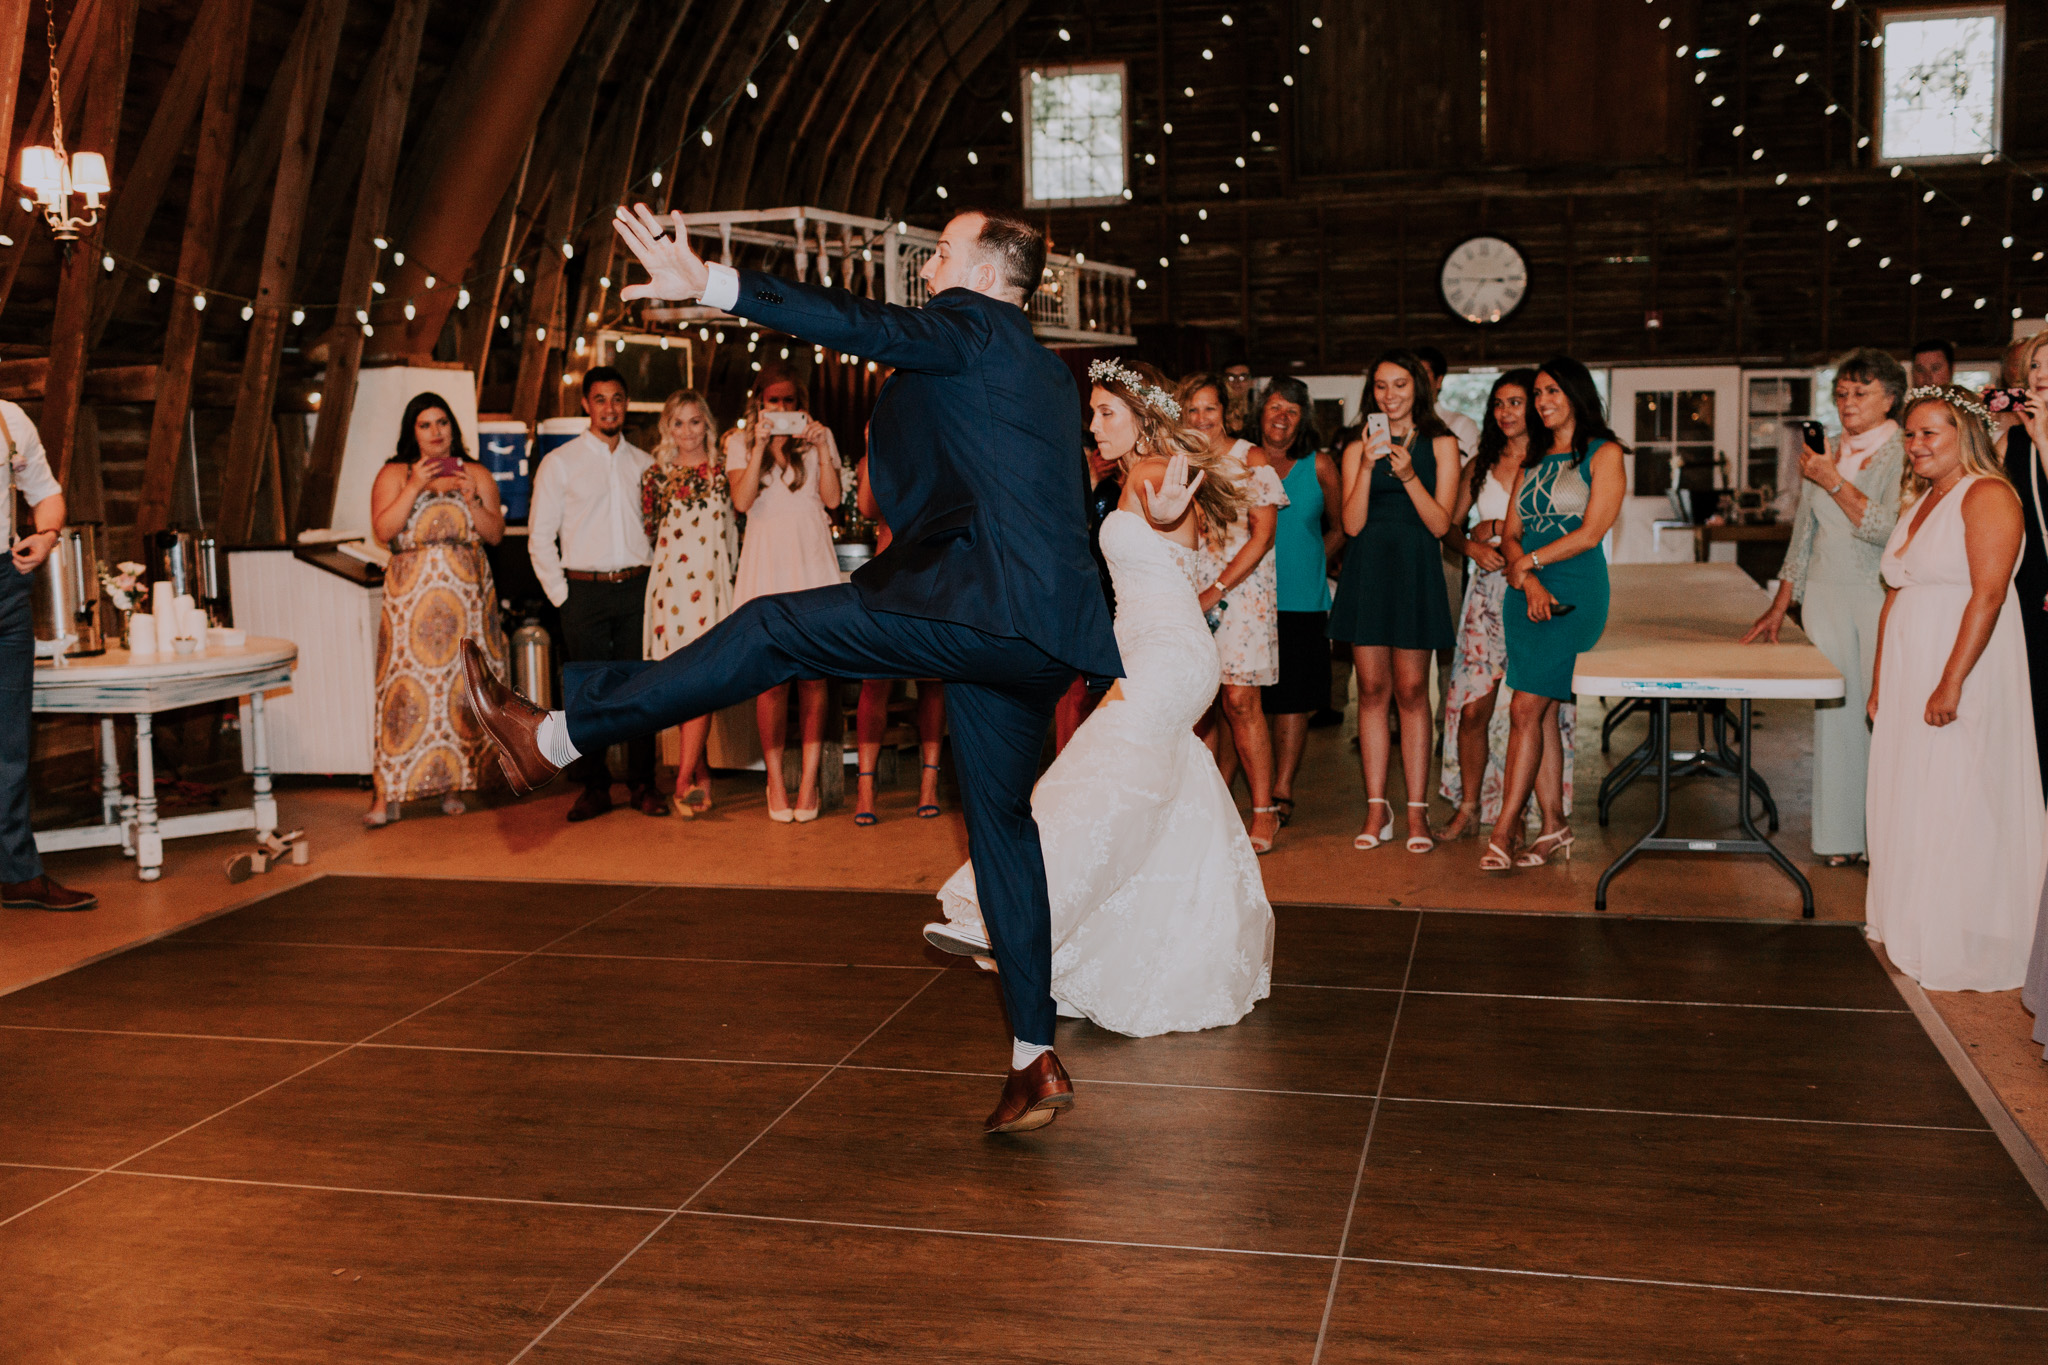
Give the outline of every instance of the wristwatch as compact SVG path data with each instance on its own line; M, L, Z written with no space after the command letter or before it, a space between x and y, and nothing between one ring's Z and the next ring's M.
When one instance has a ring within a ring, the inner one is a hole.
M1831 497L1837 495L1846 484L1846 480L1838 480L1837 484L1832 488L1826 490Z
M1229 589L1225 584L1221 576L1210 586L1221 596L1227 596Z

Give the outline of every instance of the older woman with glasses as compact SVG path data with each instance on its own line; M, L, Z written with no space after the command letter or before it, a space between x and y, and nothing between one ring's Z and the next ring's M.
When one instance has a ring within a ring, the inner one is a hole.
M1804 631L1844 677L1846 690L1841 707L1815 707L1812 851L1832 866L1843 866L1865 856L1866 774L1870 739L1863 712L1872 680L1883 597L1878 565L1898 517L1906 453L1897 419L1907 380L1901 364L1882 351L1863 347L1837 361L1833 395L1843 434L1820 449L1803 448L1801 493L1777 596L1742 640L1776 642L1790 605L1801 602Z

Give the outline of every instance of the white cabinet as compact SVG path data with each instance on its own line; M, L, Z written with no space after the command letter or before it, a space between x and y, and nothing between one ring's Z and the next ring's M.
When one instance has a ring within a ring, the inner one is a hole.
M305 561L288 549L231 551L228 566L235 625L253 636L276 636L297 642L299 659L288 690L271 694L267 700L270 770L275 773L369 774L373 768L376 652L383 590Z

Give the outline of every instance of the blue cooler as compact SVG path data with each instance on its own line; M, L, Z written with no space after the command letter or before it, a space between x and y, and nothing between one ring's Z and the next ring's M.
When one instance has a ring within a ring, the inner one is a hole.
M478 423L479 459L497 483L504 514L509 523L523 523L528 519L531 487L530 467L528 457L528 429L523 423L509 421L485 421Z

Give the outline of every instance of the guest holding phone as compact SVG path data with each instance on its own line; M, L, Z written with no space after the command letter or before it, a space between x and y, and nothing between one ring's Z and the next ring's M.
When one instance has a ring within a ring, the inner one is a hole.
M2010 407L2021 419L2002 432L1999 451L2005 471L2019 497L2025 525L2023 548L2014 580L2020 603L2020 618L2033 685L2036 756L2048 791L2048 329L2043 329L2016 348L2008 367L2007 384L2018 391Z
M1801 455L1802 486L1776 598L1742 640L1776 643L1790 606L1800 601L1805 633L1844 677L1844 704L1814 708L1813 852L1830 866L1844 866L1865 856L1866 777L1870 739L1864 711L1873 673L1883 595L1878 564L1897 520L1906 456L1897 416L1907 383L1903 366L1883 351L1863 347L1838 360L1832 397L1843 428L1840 440L1830 443L1817 423L1806 426Z
M726 465L733 509L747 517L732 603L735 611L755 597L837 585L841 579L827 510L841 503L840 458L832 432L807 414L807 395L794 377L764 369L750 399L745 420L726 439ZM820 811L819 779L829 685L824 678L797 681L802 766L798 797L792 805L784 779L790 683L780 684L757 697L756 716L766 769L768 814L780 823L815 821Z
M1532 392L1537 418L1548 435L1547 450L1531 456L1520 473L1501 539L1508 589L1502 606L1507 652L1505 680L1511 690L1510 731L1501 812L1479 866L1486 872L1540 866L1559 853L1568 861L1573 841L1562 786L1560 708L1574 699L1573 679L1577 655L1594 647L1604 630L1610 598L1607 565L1601 543L1620 513L1626 489L1623 448L1609 428L1596 388L1586 367L1570 357L1556 357L1539 367ZM1522 811L1533 789L1542 815L1542 831L1526 852L1519 852Z
M491 745L467 714L458 646L465 637L479 640L494 667L503 668L507 653L490 566L482 548L501 539L505 523L494 478L468 453L447 401L430 391L413 398L402 416L395 455L377 472L371 491L371 532L393 552L385 573L377 658L373 797L362 823L375 829L399 818L403 801L439 796L444 814L461 814L466 807L456 793L480 787Z
M1392 839L1392 808L1386 792L1390 750L1389 703L1400 709L1403 777L1407 799L1405 848L1420 855L1434 847L1426 814L1434 720L1427 693L1431 655L1452 647L1455 637L1441 561L1440 539L1450 527L1460 476L1458 443L1434 412L1435 391L1429 370L1413 351L1393 350L1382 355L1372 369L1363 402L1365 423L1361 437L1346 445L1341 463L1341 523L1349 540L1330 616L1329 636L1351 644L1359 691L1359 752L1367 800L1366 825L1354 840L1354 848L1370 850Z

